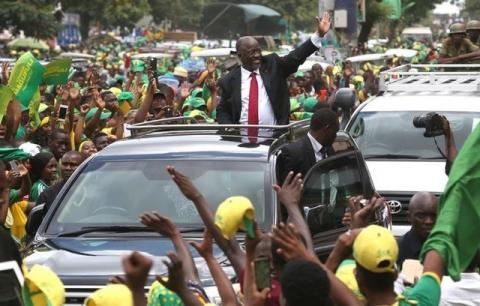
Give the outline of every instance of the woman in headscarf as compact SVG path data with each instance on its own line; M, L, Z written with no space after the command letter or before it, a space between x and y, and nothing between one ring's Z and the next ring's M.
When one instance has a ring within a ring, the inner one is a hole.
M30 170L31 180L33 183L29 199L29 201L34 202L38 199L39 195L52 184L56 177L57 164L56 160L52 154L48 152L42 152L30 158L31 172Z

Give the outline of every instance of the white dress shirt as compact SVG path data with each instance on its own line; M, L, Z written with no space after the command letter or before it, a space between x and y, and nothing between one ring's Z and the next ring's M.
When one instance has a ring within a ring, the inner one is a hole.
M315 154L316 162L317 162L324 159L326 157L320 152L323 147L310 133L309 131L307 135L311 143Z
M256 74L256 78L258 85L258 125L275 125L276 121L271 103L262 79L258 69L254 71ZM250 91L251 76L252 72L242 67L241 68L241 97L242 105L240 119L240 124L248 124L249 99Z

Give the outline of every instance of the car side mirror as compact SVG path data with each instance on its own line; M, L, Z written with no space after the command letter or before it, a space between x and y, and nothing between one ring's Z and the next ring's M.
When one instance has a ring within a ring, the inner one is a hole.
M341 108L342 112L342 119L340 123L340 129L344 129L348 122L352 114L356 99L356 94L354 90L349 88L339 88L335 95L334 102L335 106Z

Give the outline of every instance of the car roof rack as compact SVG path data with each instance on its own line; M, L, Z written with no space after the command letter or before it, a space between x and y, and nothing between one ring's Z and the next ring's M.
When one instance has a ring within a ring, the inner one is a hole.
M239 134L240 129L251 128L257 128L260 130L270 130L281 133L275 133L273 137L267 137L257 136L260 138L264 138L277 139L282 137L282 136L292 140L297 138L306 127L309 127L310 119L307 119L293 122L287 125L252 125L230 124L204 123L198 123L198 121L190 117L173 117L143 122L127 126L127 128L131 133L131 138L137 138L154 132L173 131L218 131L220 135L230 136L231 135ZM282 130L286 131L282 133Z
M434 64L428 65L406 64L380 73L379 88L380 92L409 92L432 91L473 92L480 92L480 64Z

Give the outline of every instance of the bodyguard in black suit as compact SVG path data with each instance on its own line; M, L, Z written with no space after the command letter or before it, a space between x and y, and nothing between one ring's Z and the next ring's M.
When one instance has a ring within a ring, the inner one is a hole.
M326 13L321 19L317 17L318 27L317 33L304 43L283 58L274 53L266 56L262 56L259 44L253 37L242 37L237 42L237 53L243 65L236 68L219 80L218 84L221 90L221 98L217 110L217 121L221 124L248 124L281 125L288 124L290 107L287 83L287 77L297 71L298 67L314 52L320 47L320 38L326 34L330 27L330 16Z
M292 171L296 174L301 173L303 178L311 167L319 161L328 157L334 154L332 146L339 128L339 124L337 115L329 109L319 109L311 118L309 133L297 141L283 147L277 161L277 177L281 185L290 171Z

